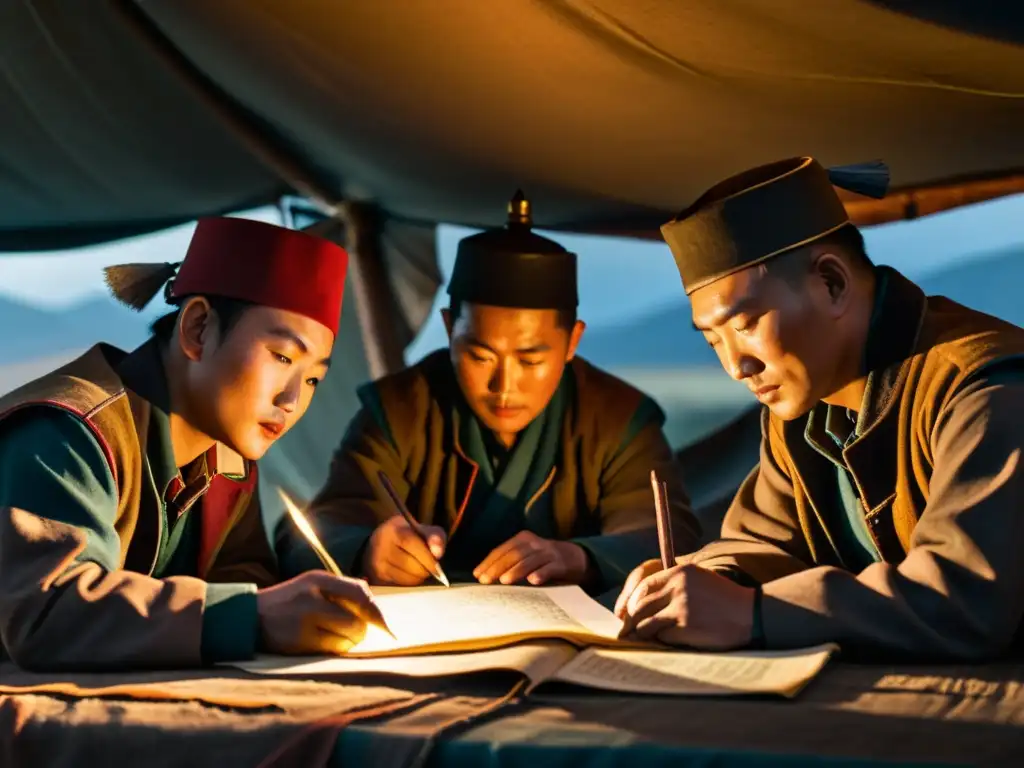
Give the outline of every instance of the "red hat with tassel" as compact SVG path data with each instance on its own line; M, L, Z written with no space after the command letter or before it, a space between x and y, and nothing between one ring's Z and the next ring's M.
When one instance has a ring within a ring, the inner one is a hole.
M134 264L109 267L105 270L108 284L116 297L131 308L141 311L163 287L167 302L173 304L190 295L217 296L293 312L315 320L337 334L339 324L348 260L347 252L335 243L309 234L254 220L226 217L200 219L185 257L181 264Z

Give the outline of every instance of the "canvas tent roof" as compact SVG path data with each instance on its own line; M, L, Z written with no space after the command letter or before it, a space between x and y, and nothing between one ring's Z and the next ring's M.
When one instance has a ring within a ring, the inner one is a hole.
M288 186L253 155L168 62L168 50L245 113L248 123L337 198L369 199L390 217L426 222L495 224L515 186L529 190L541 225L595 231L618 229L656 235L657 227L711 183L746 166L796 154L813 154L830 165L883 157L892 165L894 186L904 188L1024 171L1024 6L1018 3L947 0L514 0L383 0L345 3L328 0L109 0L89 4L49 0L0 0L0 251L78 245L275 200ZM164 51L138 29L139 18L166 44Z
M523 187L533 200L537 223L546 228L658 237L658 227L714 182L745 167L793 155L811 154L830 165L885 158L898 192L880 203L850 199L848 208L861 224L892 220L1024 190L1024 4L1002 0L432 0L0 0L0 252L81 246L273 202L292 190L338 204L340 221L315 224L322 235L344 239L356 257L346 291L354 294L356 313L346 310L334 354L341 357L307 415L261 462L264 512L273 526L275 486L309 499L324 482L328 460L356 403L354 385L393 367L429 310L440 279L433 251L433 224L498 225L513 189ZM691 495L715 519L732 488L756 460L758 421L752 411L683 456L697 471L690 473Z

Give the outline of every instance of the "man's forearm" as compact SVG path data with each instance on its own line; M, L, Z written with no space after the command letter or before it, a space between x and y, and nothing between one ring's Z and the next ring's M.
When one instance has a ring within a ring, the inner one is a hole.
M731 538L713 541L694 553L676 558L679 564L689 563L719 572L747 585L762 584L806 570L809 566L801 559L773 544L756 540Z
M45 519L21 509L0 507L0 627L7 652L17 664L30 669L109 669L201 666L204 611L208 585L199 579L184 577L158 579L124 570L107 570L94 562L76 560L86 548L86 533L72 525Z
M763 585L762 613L765 645L769 648L785 649L836 642L851 650L913 660L970 661L990 659L1006 650L1020 616L1007 616L1005 621L992 621L985 611L944 593L938 586L907 578L896 566L877 562L858 575L833 567L819 567ZM928 556L923 551L918 558L923 559Z

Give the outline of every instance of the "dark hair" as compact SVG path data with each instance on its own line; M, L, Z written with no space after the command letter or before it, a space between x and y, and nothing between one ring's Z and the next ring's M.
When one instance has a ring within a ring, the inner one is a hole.
M556 310L558 314L557 321L558 326L569 332L572 331L577 321L577 311L574 309L560 309ZM448 308L451 316L451 320L453 324L457 321L461 313L463 301L452 299Z
M216 296L205 296L212 310L217 316L222 336L227 334L234 326L247 309L254 306L249 302ZM151 334L162 343L167 343L172 339L180 313L180 306L194 296L187 296L175 300L175 310L161 316L152 323L150 327Z
M830 246L850 259L854 267L871 270L873 263L867 254L862 234L855 225L847 224L829 235L814 242L812 246ZM764 266L767 271L779 278L795 284L806 275L806 271L810 264L811 246L806 246L780 255L764 262Z
M873 262L867 253L863 236L859 229L854 224L846 224L818 242L833 246L864 266L873 266Z

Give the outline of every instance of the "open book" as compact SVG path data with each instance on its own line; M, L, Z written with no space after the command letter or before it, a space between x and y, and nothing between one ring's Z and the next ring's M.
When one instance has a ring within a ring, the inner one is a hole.
M623 623L577 586L543 587L462 584L449 587L373 588L377 603L397 640L371 625L364 639L347 653L346 657L373 657L489 649L533 639L560 639L580 646L659 647L651 643L620 641L617 637Z
M449 588L374 589L379 606L398 641L371 626L364 640L343 657L302 658L266 656L232 665L253 673L306 676L391 674L418 677L441 677L493 670L517 671L529 679L528 693L543 683L556 682L622 692L683 695L774 694L793 697L821 670L836 646L782 652L741 651L726 653L688 652L664 649L660 645L617 640L621 621L577 587L527 587L462 585Z

